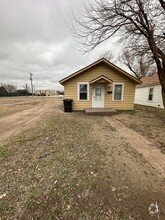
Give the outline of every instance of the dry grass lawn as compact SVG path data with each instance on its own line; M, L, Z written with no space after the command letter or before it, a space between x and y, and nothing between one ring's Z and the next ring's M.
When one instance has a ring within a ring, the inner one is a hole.
M1 166L0 171L1 175L0 184L0 219L19 219L23 220L38 219L45 220L49 219L72 220L135 220L165 219L165 194L164 179L160 177L154 168L144 159L142 155L138 154L124 138L100 116L87 116L82 113L63 113L61 106L58 111L53 107L50 112L39 120L36 124L6 141L2 141L0 147L0 160ZM130 112L118 114L118 117L131 127L135 118L138 122L142 115L148 118L147 123L149 123L151 115L155 117L158 112L146 109L143 113L141 107L137 107L134 113ZM150 203L158 201L160 213L151 217L148 212L148 207ZM145 131L145 126L141 126L137 123L137 131L149 137ZM160 120L157 114L157 124L164 133L164 128L162 124L163 116ZM49 105L53 105L52 99L48 99ZM150 130L154 131L152 125L150 125ZM147 113L151 111L150 116Z
M0 97L0 119L2 118L16 113L31 108L31 106L36 105L41 101L41 98L35 97L37 98L29 97Z
M135 105L135 111L131 112L127 112L121 113L118 117L119 120L127 126L140 133L146 137L150 140L154 142L157 147L165 154L165 109L160 109L152 107L145 106L139 105Z

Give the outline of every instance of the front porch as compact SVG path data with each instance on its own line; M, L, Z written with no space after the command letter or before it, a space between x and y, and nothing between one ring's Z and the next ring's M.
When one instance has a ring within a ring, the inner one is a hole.
M92 108L96 109L94 112L92 109L92 113L96 113L94 114L101 113L105 113L109 112L109 109L105 110L107 111L104 110L105 102L105 96L111 96L113 88L113 81L105 76L103 75L100 76L94 79L89 82L90 88L92 92ZM90 112L91 114L91 111Z
M117 111L115 109L107 108L88 108L84 110L85 112L85 114L90 115L112 115L117 114Z

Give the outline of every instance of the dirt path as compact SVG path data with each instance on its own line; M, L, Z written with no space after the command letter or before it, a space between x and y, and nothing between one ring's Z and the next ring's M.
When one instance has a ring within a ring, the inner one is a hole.
M117 130L122 137L126 138L130 145L139 153L143 156L143 158L147 160L151 167L157 170L157 171L160 175L161 176L165 178L165 155L161 153L159 149L155 147L155 145L150 141L146 138L137 132L129 128L122 123L117 117L118 116L113 116L111 117L103 117L111 126Z
M56 111L60 111L59 106L61 102L61 100L56 98L51 99L50 97L49 99L45 99L41 101L35 105L31 105L31 107L27 109L2 118L0 120L0 142L4 141L4 140L16 135L21 132L30 128L38 121L42 119L42 116L44 116L48 114L56 109ZM25 102L24 104L26 105L27 103Z

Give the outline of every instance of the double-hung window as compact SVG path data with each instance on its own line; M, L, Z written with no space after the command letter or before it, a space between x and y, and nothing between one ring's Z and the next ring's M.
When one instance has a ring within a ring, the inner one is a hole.
M81 101L81 100L84 101L90 99L88 98L89 96L89 84L85 82L81 82L83 83L78 83L78 100Z
M123 99L123 89L124 85L122 84L116 84L118 83L114 84L114 85L113 100L118 101L122 101Z
M153 88L151 88L150 87L149 92L148 100L151 101L153 100Z

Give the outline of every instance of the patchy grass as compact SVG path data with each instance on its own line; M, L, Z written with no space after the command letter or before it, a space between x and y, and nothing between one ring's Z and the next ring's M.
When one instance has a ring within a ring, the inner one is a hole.
M14 114L18 112L20 112L29 108L29 106L28 105L24 106L20 106L16 105L18 106L0 106L0 118L1 118Z
M79 208L79 201L86 200L90 193L89 192L95 180L94 176L91 174L102 161L98 158L101 156L102 152L98 145L89 138L86 138L88 135L90 125L63 117L55 117L53 116L42 122L37 130L19 135L6 146L11 154L7 156L6 151L2 150L1 154L6 165L9 171L4 170L6 178L2 178L2 188L4 192L8 191L6 197L9 204L12 197L12 203L17 203L18 199L22 210L22 211L19 217L23 219L29 219L33 217L37 219L45 214L45 212L49 207L51 216L62 216L59 218L64 218L68 213L67 207L72 207L72 210L75 210L75 216L83 215L83 210L88 208L82 204ZM2 207L4 220L7 217L12 219L13 212L9 213L9 212L5 205ZM6 184L10 187L6 189ZM55 210L54 203L57 206Z
M19 135L7 146L10 153L11 154L3 158L4 168L3 172L6 177L1 179L1 190L6 193L5 201L1 206L2 219L13 219L15 213L15 217L21 219L90 219L101 219L105 218L108 209L113 209L113 205L109 204L108 197L114 195L108 189L110 182L104 175L101 168L103 166L102 159L104 153L100 146L88 136L91 126L90 122L86 123L62 116L52 116L42 122L36 130ZM111 211L111 215L117 215L114 213ZM6 165L8 169L6 170Z
M145 114L147 117L147 114L150 118L150 116L154 116L161 120L165 121L165 113L164 115L165 109L158 108L154 107L139 105L135 105L135 110L136 114L143 115Z
M2 198L0 207L1 219L20 219L24 220L35 219L58 219L62 220L93 219L103 219L122 220L130 219L134 216L136 220L144 219L147 214L145 209L150 197L145 202L145 206L137 210L133 210L133 206L141 204L141 198L144 193L142 186L136 186L132 184L130 176L130 169L126 170L126 165L123 165L124 148L130 148L122 139L119 145L113 143L117 131L101 120L101 117L74 117L74 114L55 114L44 118L33 130L22 133L5 145L7 152L1 159L1 170L0 195L6 193L5 197ZM94 122L96 124L95 128L99 135L103 134L106 138L106 142L98 142L92 134ZM106 156L109 154L109 162ZM115 190L111 189L115 186Z
M37 97L34 98L30 97L27 98L26 96L22 97L21 96L19 97L0 97L0 119L14 114L17 113L21 112L39 104L40 104L41 101L44 101L41 98Z
M4 158L4 157L8 156L8 151L7 150L2 148L2 146L0 146L0 158Z
M38 101L34 101L29 104L30 103L24 103L17 105L13 104L10 106L11 105L7 106L0 106L0 119L14 114L17 113L21 112L25 110L27 110L33 106L35 106L39 104L39 102Z
M127 111L118 115L118 118L127 126L140 133L146 137L150 140L154 142L157 147L163 152L161 153L165 153L165 135L164 137L165 131L165 110L163 109L156 108L152 107L139 105L135 105L135 110L132 112Z

